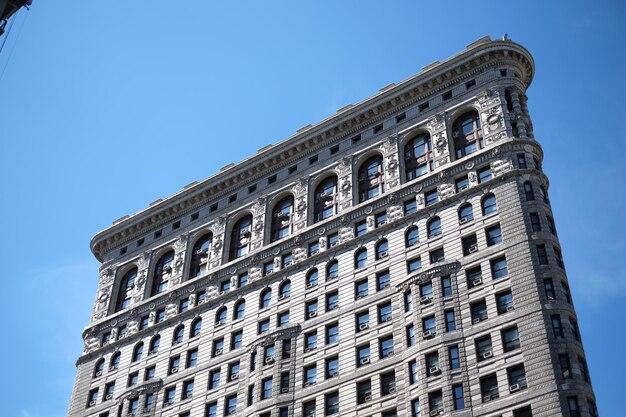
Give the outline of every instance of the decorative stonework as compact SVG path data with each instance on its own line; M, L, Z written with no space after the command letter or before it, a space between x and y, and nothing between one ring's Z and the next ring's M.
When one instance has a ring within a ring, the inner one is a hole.
M338 185L340 192L338 198L338 203L339 211L349 209L352 205L353 196L352 195L353 189L351 180L353 167L352 166L353 162L352 157L344 157L335 167L338 177Z

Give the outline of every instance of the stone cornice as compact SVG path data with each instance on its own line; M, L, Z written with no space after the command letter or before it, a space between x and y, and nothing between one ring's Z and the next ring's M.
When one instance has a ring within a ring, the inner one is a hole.
M266 177L272 173L284 168L307 153L312 153L384 119L400 109L416 103L466 78L468 74L482 71L486 68L504 64L517 66L521 80L526 88L531 83L534 70L534 62L529 52L520 45L507 40L477 42L458 54L443 62L432 65L416 75L318 123L314 126L300 130L297 134L259 152L246 160L223 169L215 175L184 189L178 193L131 216L124 217L96 235L91 242L91 249L98 260L102 262L105 254L112 249L119 247L145 233L231 193L235 190Z

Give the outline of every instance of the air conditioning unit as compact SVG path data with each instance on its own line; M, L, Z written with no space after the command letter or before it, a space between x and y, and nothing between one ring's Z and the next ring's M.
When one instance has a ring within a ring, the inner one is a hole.
M369 324L368 322L364 322L359 325L359 329L362 330L368 329L369 328Z
M339 242L337 241L332 242L330 243L330 247L334 247L334 246L338 245Z
M430 411L429 415L431 416L435 416L443 414L443 409L436 409L431 411Z
M432 296L427 295L420 297L420 303L425 304L430 303L432 300Z
M215 327L219 327L224 325L226 323L222 321L219 321L215 323Z
M386 288L390 286L390 283L389 282L385 282L381 287L381 290Z
M478 246L476 245L471 245L469 248L469 253L473 253L477 251L478 251Z
M95 377L98 377L102 376L102 371L98 371L95 373Z
M483 359L487 359L493 357L493 353L490 349L489 351L483 352L482 355Z
M216 349L215 352L215 356L219 356L222 355L223 351L223 349Z
M472 324L476 324L482 321L482 317L480 316L473 318L472 322L474 323Z
M281 389L281 393L287 393L289 392L289 388L288 387L284 387L282 388Z
M269 270L265 272L265 276L267 276L271 275L274 271L272 268L271 270Z
M396 389L395 387L391 387L390 389L389 387L389 394L394 394L396 393Z
M514 306L511 304L509 305L507 305L506 310L508 312L514 310Z
M437 366L432 366L434 367L429 368L429 371L431 375L433 375L441 373L441 369Z
M251 236L251 232L248 230L246 230L240 233L240 238L247 238Z
M426 330L428 331L423 332L423 337L424 339L428 339L433 337L435 336L435 332L431 330Z
M116 365L112 365L109 367L109 371L112 371L117 370L117 366Z
M313 250L311 250L310 253L311 256L316 254L320 251L317 249Z
M280 301L285 299L289 297L288 296L284 294L280 294L278 297L279 302Z
M384 320L386 322L391 322L393 318L393 316L392 315L388 315Z
M312 351L315 348L311 347L305 347L304 350L305 353Z
M170 274L172 272L172 268L171 266L167 266L163 268L163 272L167 274Z
M331 310L336 310L340 307L339 306L338 304L334 304L331 308Z
M472 284L475 286L482 284L482 278L477 278L472 281Z
M275 360L274 357L270 356L266 358L265 357L265 362L266 364L270 364L274 363Z
M368 402L372 400L372 396L370 395L366 395L364 398L364 402Z
M519 384L514 384L510 386L510 392L516 392L520 390L521 388Z
M395 354L394 350L391 350L387 352L387 356L385 357L393 357Z
M326 192L322 192L320 195L321 198L327 198L331 196L332 195Z
M105 400L111 400L113 398L113 394L108 394L105 396Z
M172 343L172 345L176 345L178 344L182 342L178 340L173 340ZM217 324L216 325L217 327Z
M91 407L95 406L97 402L95 401L90 401L89 404L90 408Z
M329 372L329 378L331 378L335 377L339 375L338 371L334 370L335 371Z
M144 413L148 413L152 411L153 407L151 406L146 406L148 407L144 407L143 411Z
M233 373L231 376L231 381L237 380L239 376L239 374L237 373Z
M171 374L177 373L178 371L178 367L172 367L171 370Z
M157 351L151 350L152 351L148 351L148 356L149 356L153 355L157 353Z
M317 316L317 311L312 311L308 313L308 317L311 318L312 318Z
M306 289L309 289L314 287L318 284L316 283L310 283L306 285Z
M386 219L381 221L378 223L378 226L382 226L386 224L387 224L387 220Z
M362 357L364 358L360 358L360 364L363 365L369 364L371 360L370 357Z

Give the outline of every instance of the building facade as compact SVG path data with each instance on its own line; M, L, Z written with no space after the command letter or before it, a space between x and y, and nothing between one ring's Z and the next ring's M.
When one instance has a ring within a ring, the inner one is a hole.
M408 80L387 86L361 103L344 107L325 121L300 129L295 135L180 191L136 214L118 220L91 240L92 252L102 264L93 315L83 334L84 351L77 363L77 374L68 416L142 416L209 417L221 416L304 417L337 415L375 417L450 415L461 416L598 416L548 195L548 180L541 169L542 149L534 137L525 92L533 78L534 62L528 51L512 41L482 38L446 61L433 63Z

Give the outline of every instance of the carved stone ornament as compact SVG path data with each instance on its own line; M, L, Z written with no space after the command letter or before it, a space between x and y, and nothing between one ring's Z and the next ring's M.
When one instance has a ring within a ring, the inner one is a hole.
M419 193L421 192L423 188L423 184L422 183L418 183L420 184L415 185L413 189L413 190L415 193Z
M440 153L444 152L446 148L447 142L444 134L443 133L439 133L435 135L435 147L437 152Z
M340 222L342 226L347 227L350 223L350 218L347 216L345 215L340 218Z
M177 239L173 245L176 252L179 252L185 249L188 237L188 233L184 233L180 235L179 235Z
M292 189L294 193L294 194L299 195L306 193L308 181L308 177L300 177L296 182L293 188Z
M373 207L370 205L369 205L364 209L366 210L364 210L366 214L371 214L373 211Z
M114 277L114 272L112 268L104 268L100 273L100 283L103 285L107 285L111 283L113 281Z
M494 157L497 157L501 155L501 150L498 146L491 151L491 155Z
M296 209L297 213L301 216L302 215L306 212L307 206L306 202L304 201L304 197L299 197L298 199L298 203L296 207Z
M428 125L433 132L439 131L444 129L445 127L444 123L445 117L445 113L441 112L430 117L429 120Z
M176 256L176 259L173 264L174 274L179 274L182 270L182 268L184 264L183 255L182 253L178 253Z
M303 245L304 241L302 234L300 234L296 236L294 240L295 245L299 247Z
M381 148L384 154L387 154L392 152L396 150L397 148L397 144L398 134L393 134L383 139L382 142Z
M213 246L213 251L215 255L218 255L223 245L221 236L217 236L212 246Z
M350 179L349 180L348 178L344 180L342 186L341 185L342 196L346 197L347 196L349 195L352 189L352 187Z
M260 257L259 256L255 254L250 259L250 261L251 265L256 266L258 265L260 261Z
M133 308L128 311L128 317L131 318L135 318L137 316L138 312L136 308Z
M465 164L465 168L469 170L473 169L475 165L475 162L473 161L469 161Z
M352 161L352 157L345 157L337 164L336 169L336 170L340 175L344 175L347 174L351 171Z
M394 192L395 193L391 193L388 197L389 204L394 205L398 203L399 199L398 194Z
M397 159L393 156L389 156L387 160L387 169L390 176L394 176L397 174L398 164Z
M446 170L442 170L438 175L438 179L442 181L444 181L448 179L449 175L448 171Z
M255 234L258 235L263 231L264 227L264 222L259 218L255 223L254 228Z
M143 252L139 260L138 261L138 269L145 269L148 267L151 255L152 254L148 251L144 251L146 252Z
M171 292L168 296L168 300L169 302L173 302L177 297L175 292Z

